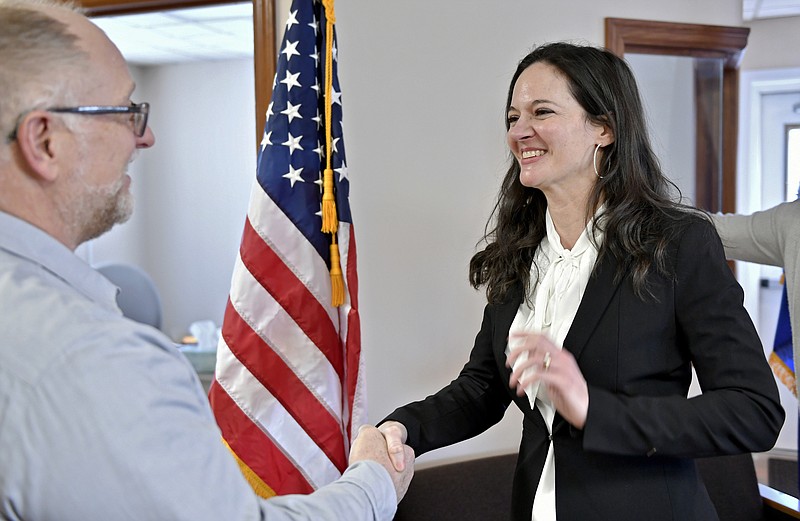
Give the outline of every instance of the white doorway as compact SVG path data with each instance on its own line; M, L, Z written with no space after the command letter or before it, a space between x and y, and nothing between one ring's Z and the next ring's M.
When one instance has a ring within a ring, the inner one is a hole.
M800 111L800 69L783 69L779 70L744 71L741 76L739 154L737 180L737 212L747 214L797 198L797 170L790 170L788 166L799 167L787 159L789 131L800 124L800 112L794 112L796 105ZM745 291L745 304L753 319L767 355L772 351L782 289L779 282L782 272L782 268L737 262L737 276ZM778 382L782 403L786 412L786 421L773 451L776 456L796 458L798 433L798 401L784 385Z

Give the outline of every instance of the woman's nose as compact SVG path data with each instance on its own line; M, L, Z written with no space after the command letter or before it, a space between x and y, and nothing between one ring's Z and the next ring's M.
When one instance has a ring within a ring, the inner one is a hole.
M509 138L517 141L528 138L534 135L535 131L530 123L530 121L525 118L521 117L511 126L510 126L507 134Z

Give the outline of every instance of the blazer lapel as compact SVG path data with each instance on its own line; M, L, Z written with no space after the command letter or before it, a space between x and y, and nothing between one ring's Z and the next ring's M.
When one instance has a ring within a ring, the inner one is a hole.
M517 285L510 293L509 298L503 303L498 305L495 317L495 324L493 334L493 347L494 355L496 359L504 369L502 374L507 381L510 378L511 370L505 366L506 356L505 352L507 345L509 331L522 300L522 289L521 285Z
M589 280L575 317L568 333L564 341L564 346L578 359L587 342L608 305L618 290L621 281L614 282L614 277L619 263L610 255L605 255Z

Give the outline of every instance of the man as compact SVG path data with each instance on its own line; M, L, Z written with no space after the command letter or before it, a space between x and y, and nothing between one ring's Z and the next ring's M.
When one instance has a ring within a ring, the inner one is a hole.
M97 27L72 9L54 4L0 0L0 245L0 518L12 520L237 520L242 519L391 520L414 471L396 472L389 460L383 438L373 426L363 427L351 450L350 465L342 478L310 495L258 499L223 444L196 373L168 339L152 328L124 319L115 302L116 288L72 253L77 246L130 217L132 202L126 168L136 151L154 145L154 136L147 125L148 105L131 102L134 83L120 52ZM409 447L404 454L410 470L414 455Z
M794 350L794 364L796 376L800 352L800 297L800 199L791 202L783 203L771 208L748 215L727 214L711 216L723 243L727 258L732 259L783 267L785 275L785 283Z

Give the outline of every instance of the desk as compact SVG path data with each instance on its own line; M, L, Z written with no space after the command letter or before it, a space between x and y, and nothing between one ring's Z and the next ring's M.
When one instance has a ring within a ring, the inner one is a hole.
M179 344L179 348L191 363L200 378L204 388L207 393L214 378L214 371L216 363L216 351L194 351L185 347L182 350Z

